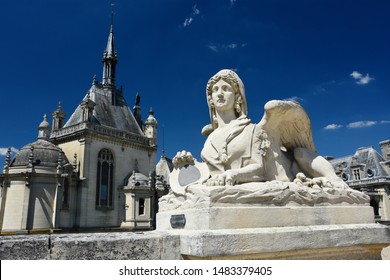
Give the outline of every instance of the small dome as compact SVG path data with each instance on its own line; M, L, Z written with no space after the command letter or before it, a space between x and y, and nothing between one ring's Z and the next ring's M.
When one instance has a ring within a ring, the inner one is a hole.
M47 121L47 117L48 116L44 115L44 120L40 123L39 128L40 129L46 128L50 129L50 125Z
M149 187L148 182L149 182L149 178L143 174L138 172L133 172L131 176L129 177L128 182L126 187L125 185L125 189L144 189Z
M129 180L142 181L146 181L146 183L149 179L148 177L143 174L138 172L134 172L130 177Z
M50 125L47 121L46 119L47 117L45 113L44 118L44 119L41 123L38 128L38 139L48 140L50 135L51 130Z
M157 125L157 121L155 117L154 116L154 112L152 108L151 108L149 112L149 115L145 122L145 125Z
M10 167L24 166L28 165L31 153L32 153L32 160L35 166L56 167L58 164L59 154L62 153L62 161L63 165L69 163L68 159L59 147L47 141L39 138L36 142L26 145L19 150L12 161Z

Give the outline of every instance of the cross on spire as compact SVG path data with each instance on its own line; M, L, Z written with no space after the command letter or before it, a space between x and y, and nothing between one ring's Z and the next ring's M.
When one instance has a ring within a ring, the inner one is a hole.
M103 85L109 87L115 87L115 70L117 61L117 57L116 52L114 46L114 35L113 28L114 8L115 4L111 4L111 21L110 32L108 38L107 45L103 55Z
M114 9L115 5L114 3L111 3L111 26L113 26L115 13Z

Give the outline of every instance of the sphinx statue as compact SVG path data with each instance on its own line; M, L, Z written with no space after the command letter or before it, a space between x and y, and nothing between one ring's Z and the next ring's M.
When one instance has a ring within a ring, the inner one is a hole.
M344 183L335 173L330 163L322 157L318 155L313 144L310 121L304 109L296 102L275 100L268 102L265 106L265 112L261 121L254 125L248 117L244 85L236 73L231 70L221 70L209 80L206 90L211 122L212 123L203 129L203 134L208 136L201 154L203 160L208 166L212 177L207 180L206 185L232 185L250 182L261 182L275 180L290 182L294 180L298 183L300 179L312 177L311 185L342 187L347 187Z
M192 200L197 203L203 200L198 197L206 196L215 202L222 203L256 203L280 205L285 205L291 202L308 205L343 203L357 204L367 204L368 196L350 189L344 181L336 175L334 169L328 161L317 153L313 141L310 120L305 110L296 101L278 100L273 100L266 103L264 107L264 114L261 120L256 124L249 119L244 85L240 78L234 71L224 69L215 74L208 82L206 88L206 96L211 122L202 129L202 134L207 137L201 153L202 163L197 162L189 152L184 151L177 154L173 160L175 167L171 181L172 193L161 200L162 208L182 207ZM181 180L180 177L190 178L190 180Z

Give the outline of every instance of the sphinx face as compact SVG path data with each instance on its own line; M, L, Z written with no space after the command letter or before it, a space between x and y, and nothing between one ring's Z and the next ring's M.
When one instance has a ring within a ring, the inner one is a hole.
M217 111L234 110L235 94L233 87L228 83L222 79L220 80L212 86L212 100Z

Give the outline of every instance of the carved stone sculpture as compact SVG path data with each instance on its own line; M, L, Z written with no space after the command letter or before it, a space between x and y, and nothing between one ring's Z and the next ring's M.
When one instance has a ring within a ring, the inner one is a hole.
M263 205L285 205L291 203L308 205L351 204L368 204L367 196L359 192L354 191L340 178L336 174L330 163L316 152L312 137L311 124L308 116L304 109L296 101L273 100L266 103L264 109L264 115L260 122L255 124L249 119L244 85L238 75L232 70L221 70L207 82L206 93L210 116L210 124L204 127L202 132L207 138L201 153L202 163L194 161L191 154L184 151L176 155L173 162L180 163L176 166L175 177L179 179L180 169L188 173L188 165L194 165L191 170L197 167L198 176L193 177L199 179L192 182L186 181L186 185L179 184L177 179L171 180L172 194L162 199L160 205L161 210L167 210L186 207L190 208L207 201L207 203L255 203ZM201 166L207 164L207 168Z
M366 239L351 246L351 232L345 230L354 227L366 230L371 229L379 234L367 234L371 236L380 236L382 247L387 245L386 241L389 237L378 231L380 226L384 233L385 228L374 223L374 213L369 204L369 197L363 193L352 189L336 174L330 163L318 154L313 143L310 121L306 111L295 101L271 100L264 105L264 114L260 122L254 123L249 119L244 85L236 73L230 70L221 70L208 81L206 89L206 94L210 117L210 124L205 126L201 133L207 137L201 153L202 162L198 162L188 151L181 151L173 158L174 168L169 177L171 189L170 193L160 198L156 224L158 230L174 230L180 237L181 254L187 258L194 256L202 258L244 258L256 259L283 258L283 252L287 252L285 256L303 258L307 252L313 252L315 258L322 258L316 248L324 249L329 257L333 259L350 257L342 254L350 250L355 255L360 249L365 258L370 258L366 252L372 252L374 247L366 247ZM312 236L316 242L308 242L307 236ZM253 249L257 244L265 244L263 248ZM337 245L330 245L329 239L336 241ZM335 235L335 229L340 230L341 235ZM267 242L267 234L272 235L271 240ZM291 244L298 246L291 250ZM220 250L225 244L227 250ZM190 237L182 237L189 233Z

